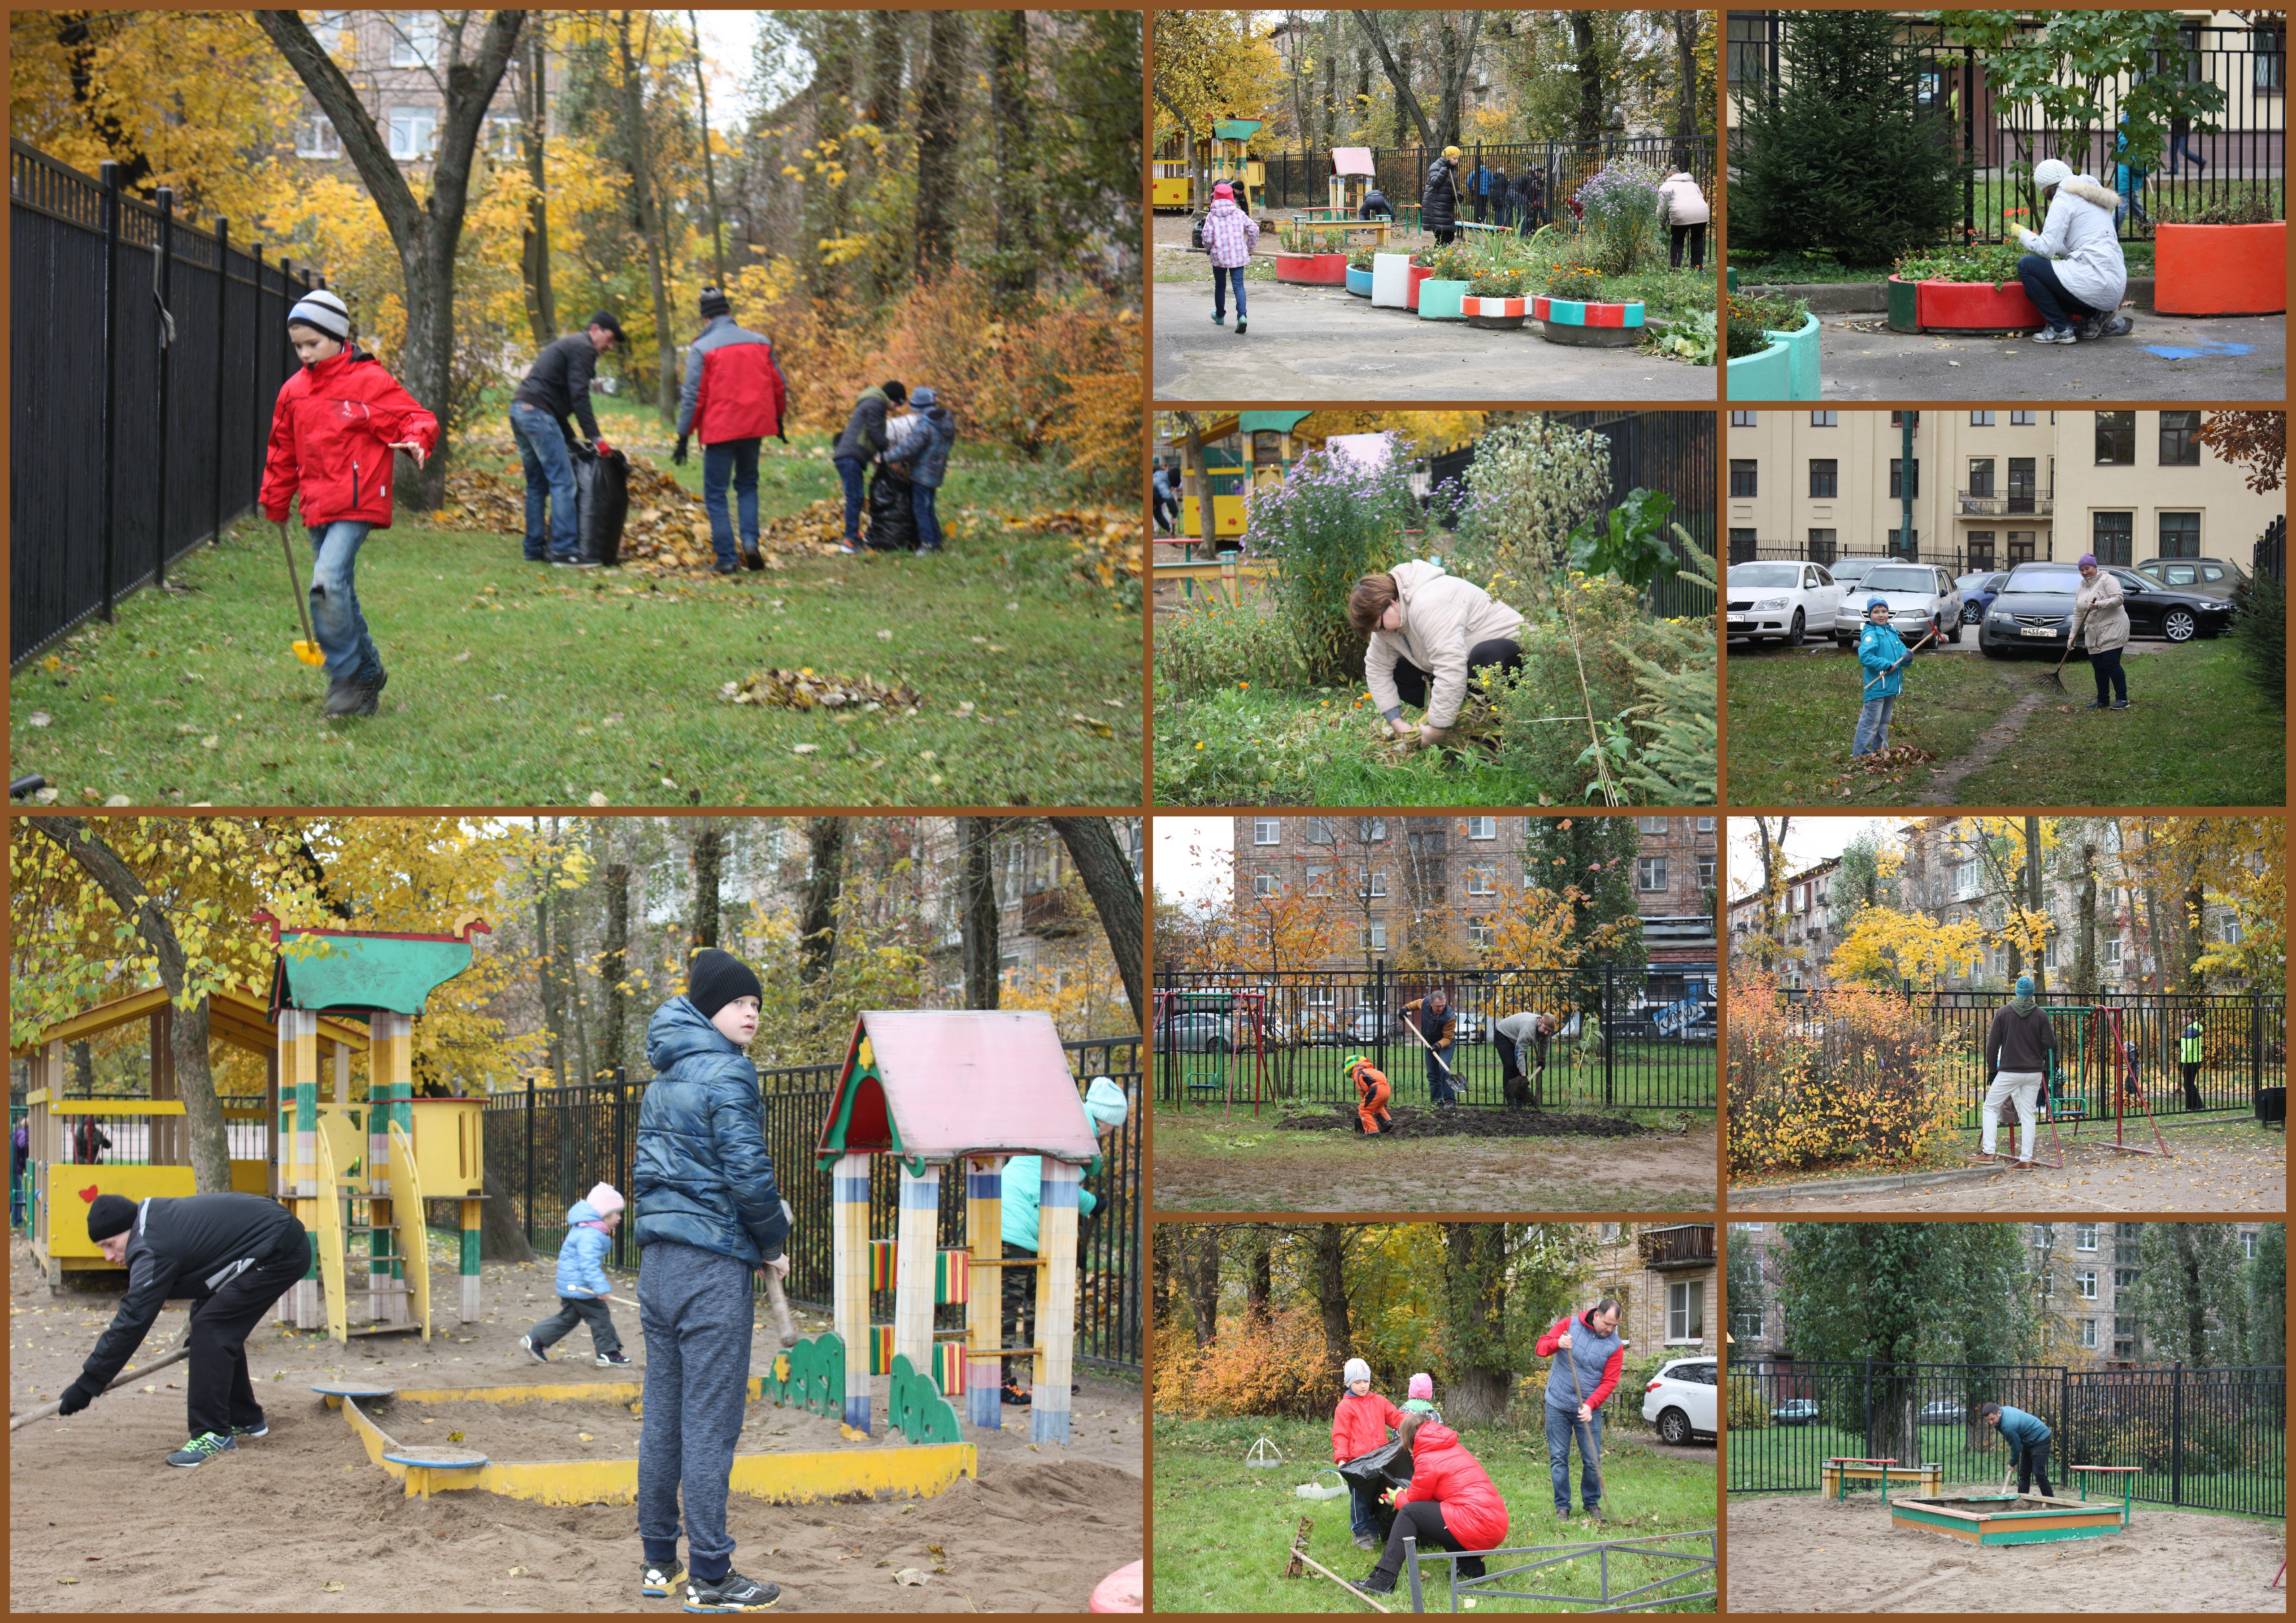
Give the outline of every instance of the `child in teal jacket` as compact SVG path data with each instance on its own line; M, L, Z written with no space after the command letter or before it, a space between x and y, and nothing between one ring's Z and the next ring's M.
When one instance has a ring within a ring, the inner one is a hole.
M1891 612L1886 599L1876 594L1867 600L1866 623L1859 636L1858 659L1864 671L1863 704L1853 742L1853 759L1887 747L1890 720L1902 688L1901 670L1912 655L1890 625Z

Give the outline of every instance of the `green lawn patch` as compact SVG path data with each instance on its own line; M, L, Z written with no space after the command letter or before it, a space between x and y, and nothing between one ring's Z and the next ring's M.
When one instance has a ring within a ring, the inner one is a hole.
M1887 775L1852 774L1844 778L1862 701L1863 668L1850 653L1750 655L1733 648L1726 665L1726 791L1731 805L1897 804L1928 780L1925 764ZM1891 744L1917 746L1947 761L1965 752L2018 695L1995 661L1971 655L1922 656L1908 669L1891 732Z
M62 803L480 806L505 804L1127 804L1138 799L1141 636L1137 609L1075 578L1072 538L1015 531L953 542L942 556L791 557L782 570L719 578L553 569L523 561L520 537L432 529L402 507L395 528L372 537L359 561L360 600L391 677L377 717L327 722L320 714L325 676L296 662L288 645L301 634L274 528L258 517L171 568L169 592L144 591L121 604L115 625L90 624L12 676L11 773L45 775ZM720 698L721 685L777 667L912 686L923 697L916 716L735 707ZM961 445L940 503L945 522L968 506L1027 513L1072 500L1057 471ZM761 519L770 522L837 490L836 479L815 435L772 454L761 478ZM668 439L652 412L618 403L602 423L610 440ZM506 447L477 445L464 454L499 472ZM699 452L677 477L698 489ZM308 546L291 530L307 587Z
M1572 792L1568 786L1543 787L1523 773L1500 768L1472 750L1391 757L1372 738L1373 710L1355 708L1356 693L1340 688L1287 693L1256 685L1218 690L1189 701L1159 698L1153 769L1154 798L1158 805L1515 806L1554 803Z
M1372 1615L1362 1601L1308 1568L1298 1579L1283 1576L1301 1517L1312 1523L1307 1552L1349 1581L1368 1574L1379 1556L1353 1546L1348 1499L1305 1500L1291 1491L1331 1461L1329 1422L1249 1415L1222 1421L1155 1420L1153 1597L1159 1612L1344 1612ZM1680 1460L1644 1447L1613 1420L1606 1421L1602 1454L1606 1523L1554 1518L1538 1381L1526 1381L1506 1425L1465 1428L1461 1441L1480 1461L1508 1505L1510 1526L1502 1547L1516 1548L1704 1531L1718 1523L1717 1466L1711 1459ZM1505 1586L1557 1595L1599 1596L1598 1555L1592 1553L1513 1578ZM1612 1594L1681 1572L1683 1565L1613 1551L1609 1559ZM1666 1603L1663 1596L1715 1587L1712 1571L1693 1574L1627 1605L1629 1610L1713 1611L1713 1599ZM1481 1597L1477 1611L1567 1612L1569 1604ZM1451 1599L1439 1565L1421 1567L1428 1611L1449 1611ZM1255 1470L1242 1461L1263 1434L1282 1452L1283 1466ZM1705 1539L1681 1538L1661 1547L1704 1555L1711 1553ZM1408 1611L1407 1577L1385 1605ZM1494 1572L1538 1557L1490 1562ZM1570 1462L1576 1504L1578 1462L1575 1447Z

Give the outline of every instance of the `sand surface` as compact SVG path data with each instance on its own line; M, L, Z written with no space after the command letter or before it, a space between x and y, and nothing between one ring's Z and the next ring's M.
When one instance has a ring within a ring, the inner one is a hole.
M12 1435L10 1454L10 1596L12 1611L586 1611L672 1608L638 1596L635 1509L626 1506L554 1507L471 1491L413 1501L367 1457L345 1421L308 1389L330 1376L413 1389L642 1378L645 1350L632 1314L617 1315L637 1369L599 1369L579 1329L561 1362L537 1366L517 1351L517 1337L555 1300L548 1265L486 1266L484 1318L464 1326L447 1310L430 1347L411 1334L354 1339L350 1347L264 1325L249 1342L250 1365L272 1434L188 1472L160 1463L185 1436L181 1365L108 1395L75 1419L38 1421ZM1081 1611L1095 1583L1144 1553L1139 1388L1085 1373L1072 1406L1072 1445L1030 1447L1028 1408L1007 1406L1001 1434L964 1428L980 1451L980 1474L931 1499L797 1507L734 1496L728 1511L740 1571L783 1585L783 1611ZM393 1402L372 1411L389 1433L406 1445L446 1444L452 1430L498 1459L633 1457L639 1420L613 1401L587 1399L512 1406ZM117 1299L88 1291L52 1301L20 1239L12 1245L11 1409L53 1397L77 1373ZM840 1447L835 1422L800 1411L752 1404L742 1451ZM184 1321L180 1307L166 1311L139 1360L175 1346ZM453 1273L434 1269L434 1300L456 1300ZM923 1586L896 1585L900 1569L922 1571ZM882 1439L856 1447L901 1447Z
M1981 1612L2285 1612L2284 1591L2267 1587L2285 1553L2284 1524L2271 1521L2136 1506L2129 1532L2046 1545L1978 1547L1948 1537L1895 1527L1874 1495L1841 1503L1808 1494L1730 1498L1726 1513L1726 1606L1731 1612L1811 1611Z

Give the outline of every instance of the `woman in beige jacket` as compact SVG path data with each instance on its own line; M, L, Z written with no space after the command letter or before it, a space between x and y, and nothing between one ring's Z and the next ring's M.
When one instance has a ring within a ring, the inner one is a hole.
M1365 684L1394 733L1409 743L1414 737L1400 718L1403 703L1424 707L1425 717L1414 741L1423 745L1439 742L1456 721L1472 679L1480 685L1482 671L1519 668L1522 659L1516 634L1523 617L1470 582L1447 575L1439 564L1415 560L1360 578L1349 597L1350 623L1370 638L1365 658Z
M2094 553L2083 553L2077 562L2083 583L2076 592L2074 611L2068 630L2068 646L2087 629L2087 649L2096 685L2097 698L2090 708L2108 708L2121 709L2128 708L2127 679L2122 666L2122 651L2130 635L2130 621L2123 603L2123 592L2118 578L2100 567Z

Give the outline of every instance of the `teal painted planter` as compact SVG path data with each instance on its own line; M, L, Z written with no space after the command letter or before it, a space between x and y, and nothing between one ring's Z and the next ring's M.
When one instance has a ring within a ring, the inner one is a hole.
M1470 283L1464 279L1451 281L1435 279L1431 277L1421 283L1419 291L1419 316L1423 320L1464 320L1465 316L1462 303Z
M1789 353L1791 399L1814 401L1821 398L1819 324L1816 316L1808 315L1800 329L1793 332L1767 334L1774 339L1784 339Z
M1732 402L1817 400L1822 396L1819 371L1818 322L1812 315L1796 332L1767 332L1771 343L1755 355L1726 360L1726 398Z
M1367 268L1360 270L1350 267L1347 272L1345 283L1347 292L1367 299L1372 295L1373 272Z

